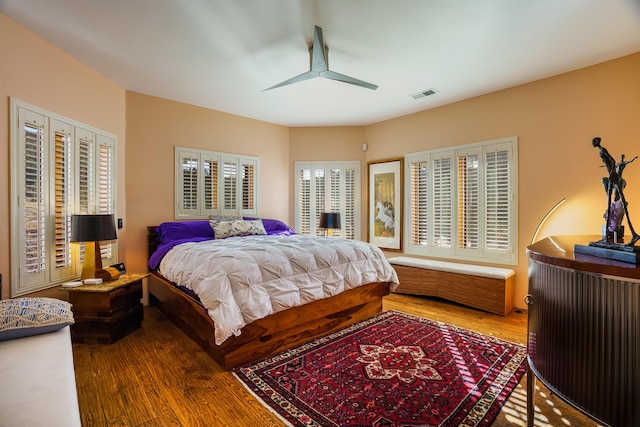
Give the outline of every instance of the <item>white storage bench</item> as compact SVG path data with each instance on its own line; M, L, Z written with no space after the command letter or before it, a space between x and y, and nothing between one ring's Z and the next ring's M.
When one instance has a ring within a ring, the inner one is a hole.
M397 273L400 283L395 292L400 293L438 297L489 312L506 316L513 308L513 304L515 281L515 273L512 269L458 263L400 256L388 259Z
M76 386L70 326L74 321L71 306L68 302L50 298L24 298L19 298L0 300L0 427L22 426L37 427L61 426L68 427L80 427L81 423Z

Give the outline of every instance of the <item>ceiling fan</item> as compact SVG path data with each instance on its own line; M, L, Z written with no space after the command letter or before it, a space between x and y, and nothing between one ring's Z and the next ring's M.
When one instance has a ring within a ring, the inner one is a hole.
M328 54L325 48L321 28L315 25L313 46L310 51L311 59L311 70L277 84L262 91L265 91L291 84L318 77L322 77L374 90L378 89L378 86L349 76L332 71L328 69Z

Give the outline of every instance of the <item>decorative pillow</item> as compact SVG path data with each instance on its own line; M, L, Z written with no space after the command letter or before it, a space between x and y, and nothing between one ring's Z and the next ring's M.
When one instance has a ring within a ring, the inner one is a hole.
M261 219L263 223L264 228L268 235L275 234L296 234L288 225L281 221L276 219L272 219L260 218ZM259 218L249 217L244 217L244 220L254 220Z
M241 220L245 219L241 216L237 215L209 215L209 220L212 221L226 221ZM251 218L254 219L258 219L256 218Z
M210 226L213 230L215 233L215 228L220 222L225 221L234 221L241 220L245 219L241 216L233 215L210 215L209 218L209 224ZM213 236L216 238L218 237Z
M69 302L53 298L39 297L24 297L4 300L0 300L0 341L52 332L74 323L73 314L71 310L71 305Z
M214 227L215 239L222 239L235 236L258 235L267 235L261 220L255 220L219 221Z

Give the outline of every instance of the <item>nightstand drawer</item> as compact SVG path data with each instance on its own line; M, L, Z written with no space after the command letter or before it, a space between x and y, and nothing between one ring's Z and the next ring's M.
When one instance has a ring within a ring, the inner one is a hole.
M113 315L108 317L104 316L74 316L75 322L71 329L72 335L72 341L76 343L101 344L109 344L114 342L140 327L143 319L143 305L140 303L127 309L121 310Z

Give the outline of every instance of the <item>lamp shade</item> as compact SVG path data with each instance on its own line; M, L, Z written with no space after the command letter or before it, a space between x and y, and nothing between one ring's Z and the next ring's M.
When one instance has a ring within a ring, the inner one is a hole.
M319 228L332 229L337 229L341 228L340 213L336 213L332 212L328 213L320 213Z
M114 214L100 214L96 215L71 215L71 242L81 242L102 241L113 240L117 239Z

